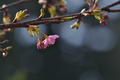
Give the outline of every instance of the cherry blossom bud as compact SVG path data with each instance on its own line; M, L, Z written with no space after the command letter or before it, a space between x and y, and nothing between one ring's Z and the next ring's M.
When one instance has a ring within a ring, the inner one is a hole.
M6 24L11 22L10 16L11 17L6 8L4 11L3 9L4 14L3 15L3 23ZM7 6L5 3L2 7L3 8Z
M6 4L3 4L2 7L3 8L7 6Z
M6 57L8 55L8 51L7 53L6 51L2 53L3 57Z
M67 11L67 8L64 6L60 6L60 11L64 13L68 12Z
M103 13L102 14L102 18L106 20L110 18L109 17L107 14Z
M11 14L6 14L3 18L3 23L6 24L11 22L10 15Z
M7 31L10 32L14 29L11 28L8 28Z
M100 24L104 25L105 26L108 24L104 21L106 20L100 20Z
M47 0L38 0L38 3L41 4L46 4L47 2Z

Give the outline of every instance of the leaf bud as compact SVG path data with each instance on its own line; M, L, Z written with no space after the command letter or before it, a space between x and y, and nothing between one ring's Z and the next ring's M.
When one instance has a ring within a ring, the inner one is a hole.
M51 17L55 17L57 13L56 11L56 7L52 5L49 5L48 8L49 14L50 12Z
M30 16L30 14L26 14L22 17L25 18L26 18Z
M32 38L34 36L34 32L32 31L28 31L28 33Z
M38 17L43 17L45 14L44 9L41 9L40 12L40 16Z
M4 49L4 50L8 51L8 50L12 49L12 46L9 46Z
M93 13L92 13L97 20L101 20L102 19L101 16L101 12L95 12Z
M69 27L73 29L75 28L77 30L78 29L80 25L80 21L78 21L74 23Z
M27 29L29 34L29 35L33 37L34 35L39 36L40 30L38 26L34 25L28 25Z
M104 21L106 20L100 20L100 24L104 25L105 26L108 24Z
M73 19L73 17L63 17L63 19L62 17L60 21L65 22L65 21L69 21Z
M6 24L11 22L10 15L11 14L6 14L3 18L3 23Z
M66 1L62 0L58 0L59 4L62 5L66 5L68 3Z
M100 12L101 10L102 9L97 7L92 11L95 12Z
M22 12L22 10L16 13L15 17L13 22L16 22L20 20L29 16L29 14L26 14L27 10L27 9L23 10Z

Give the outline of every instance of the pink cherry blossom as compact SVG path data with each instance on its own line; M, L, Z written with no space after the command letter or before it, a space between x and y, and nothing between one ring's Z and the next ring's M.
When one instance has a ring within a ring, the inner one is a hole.
M47 36L49 37L45 39L44 42L45 43L50 45L55 43L56 38L60 38L59 37L58 35L49 35L51 36Z
M40 49L45 49L50 45L55 43L56 38L60 38L59 37L58 35L52 35L48 36L43 42L42 40L38 38L37 48Z
M40 49L46 49L48 45L49 44L43 43L45 42L40 39L38 39L37 48Z

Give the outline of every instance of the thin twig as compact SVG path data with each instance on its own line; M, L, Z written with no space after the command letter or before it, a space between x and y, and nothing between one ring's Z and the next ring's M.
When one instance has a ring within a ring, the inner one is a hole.
M39 0L22 0L9 4L5 7L0 7L0 11L2 11L6 9L20 4L26 3L30 2L37 1Z
M0 42L0 46L1 45L5 43L10 42L7 40L3 40L5 41Z
M105 10L105 7L103 11L112 12L120 12L120 9L116 9L116 10L111 9L107 8L109 9L106 8Z
M117 10L110 9L110 8L119 4L120 4L120 0L118 1L113 3L102 8L101 7L102 11L113 12L120 12L120 9L115 9Z
M118 5L119 3L120 5L120 0L118 0L118 1L106 6L101 9L108 8Z

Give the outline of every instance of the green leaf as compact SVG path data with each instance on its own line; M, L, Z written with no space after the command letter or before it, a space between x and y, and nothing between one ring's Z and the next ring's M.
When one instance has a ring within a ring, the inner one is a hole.
M73 17L65 17L60 20L64 22L66 21L69 21L73 19Z

